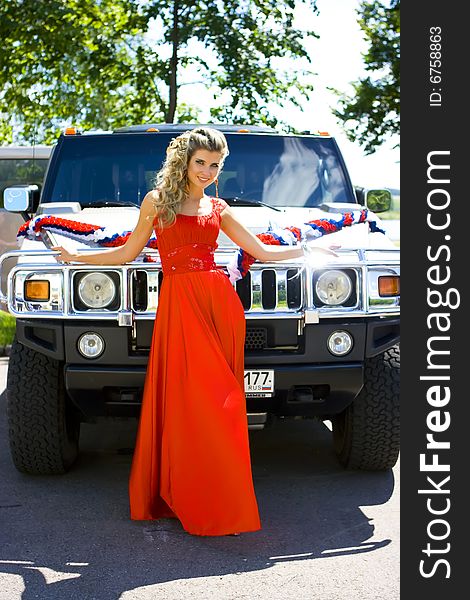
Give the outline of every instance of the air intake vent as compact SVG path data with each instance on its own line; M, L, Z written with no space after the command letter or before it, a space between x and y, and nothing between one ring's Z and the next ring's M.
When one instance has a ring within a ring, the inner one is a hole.
M245 345L245 350L262 350L266 348L267 342L267 330L264 328L247 328L246 332Z

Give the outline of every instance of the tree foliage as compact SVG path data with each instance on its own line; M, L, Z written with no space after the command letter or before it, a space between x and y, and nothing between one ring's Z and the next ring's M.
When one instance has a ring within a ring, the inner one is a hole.
M359 141L367 153L371 153L389 137L399 132L400 98L400 47L399 43L400 25L400 0L392 0L388 8L379 0L362 2L358 10L360 26L370 47L364 55L365 69L372 74L353 83L354 94L350 96L340 94L339 108L332 112L345 125L347 136L353 141Z
M310 59L302 43L302 35L317 36L314 32L301 33L293 24L295 0L99 0L4 0L0 4L0 107L0 142L12 142L14 126L16 142L53 142L64 123L74 123L85 130L92 128L111 129L125 124L158 121L187 121L197 119L198 107L181 103L178 98L182 72L191 66L211 91L214 99L224 99L210 111L214 121L255 121L274 125L277 121L268 111L269 102L299 105L300 99L312 89L311 83L302 83L302 74L308 75L308 71L285 72L278 64L285 57ZM317 13L316 0L304 0L313 12ZM203 52L194 51L195 47L204 48Z

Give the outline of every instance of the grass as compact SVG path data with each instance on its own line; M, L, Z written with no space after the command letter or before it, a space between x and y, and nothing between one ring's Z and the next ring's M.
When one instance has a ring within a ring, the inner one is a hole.
M16 327L16 323L15 318L6 312L0 311L0 348L11 344L13 340L15 332Z

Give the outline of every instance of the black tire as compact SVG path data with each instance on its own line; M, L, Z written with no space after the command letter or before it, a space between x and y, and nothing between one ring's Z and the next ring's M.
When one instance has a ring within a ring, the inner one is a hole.
M21 472L29 474L63 474L72 466L78 455L78 445L80 429L80 420L67 399L63 379L62 366L60 362L24 346L15 340L12 345L7 376L7 408L10 448L15 467Z
M399 391L400 357L399 347L395 346L382 354L366 360L364 370L364 386L351 405L332 419L334 448L338 458L342 465L349 469L380 470L391 469L397 462L400 444Z

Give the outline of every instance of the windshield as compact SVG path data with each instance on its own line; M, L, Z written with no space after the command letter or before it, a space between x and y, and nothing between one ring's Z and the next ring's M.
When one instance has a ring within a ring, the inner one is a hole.
M354 194L336 145L331 138L239 134L227 134L230 153L225 162L223 170L219 177L219 196L228 200L232 198L254 202L262 202L274 207L314 207L326 202L356 202ZM63 138L50 171L42 202L77 201L83 206L129 202L139 205L146 193L154 187L155 176L162 165L167 145L175 134L166 133L146 134L110 134ZM210 195L216 195L213 184L205 192Z

